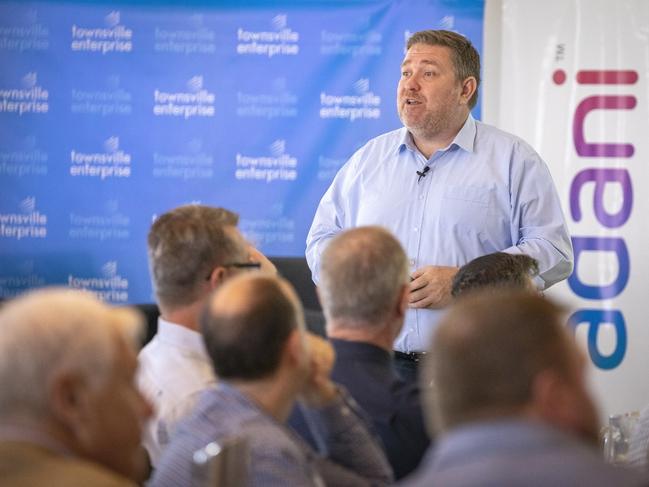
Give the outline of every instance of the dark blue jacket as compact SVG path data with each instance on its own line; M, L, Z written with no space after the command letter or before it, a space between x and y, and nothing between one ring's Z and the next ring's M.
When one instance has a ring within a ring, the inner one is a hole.
M393 369L393 359L389 352L379 347L361 342L332 339L331 341L336 353L336 359L332 373L332 378L335 382L344 386L364 411L381 440L396 478L402 478L417 467L430 442L423 420L418 387L404 382ZM319 442L314 438L313 428L308 428L304 413L296 408L289 421L290 425L316 449Z

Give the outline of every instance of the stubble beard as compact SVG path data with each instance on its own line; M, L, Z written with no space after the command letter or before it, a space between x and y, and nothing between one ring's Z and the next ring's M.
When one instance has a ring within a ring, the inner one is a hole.
M427 140L433 140L439 135L446 131L450 124L448 114L443 114L438 111L425 113L421 119L415 123L407 123L406 116L400 108L399 113L399 117L402 123L416 139Z

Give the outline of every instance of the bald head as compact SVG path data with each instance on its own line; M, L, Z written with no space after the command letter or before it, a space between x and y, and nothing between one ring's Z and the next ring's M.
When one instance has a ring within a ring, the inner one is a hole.
M436 387L433 410L439 415L435 418L444 429L477 419L493 418L520 414L533 401L535 382L542 372L549 370L579 388L581 379L575 373L579 352L562 324L564 314L562 308L543 298L523 292L494 294L490 292L472 295L455 303L441 321L435 335L424 373L426 380L432 380Z
M321 267L321 278L318 289L326 320L340 320L370 324L383 322L399 300L403 288L408 282L408 265L406 256L398 240L384 228L373 226L355 228L344 232L331 241L323 253Z
M216 374L221 378L233 380L253 380L265 378L273 374L279 365L284 346L293 331L304 328L303 312L297 296L289 283L280 277L260 274L246 274L234 278L224 284L211 298L202 316L201 327L208 352L212 360Z

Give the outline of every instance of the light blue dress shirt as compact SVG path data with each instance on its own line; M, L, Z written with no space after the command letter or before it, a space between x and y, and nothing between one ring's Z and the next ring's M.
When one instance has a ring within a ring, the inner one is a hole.
M320 202L307 238L306 256L316 285L319 279L320 257L328 241L344 229L367 225L380 225L392 231L400 241L408 256L411 272L428 265L460 266L479 256L498 251L527 254L538 260L540 272L538 287L545 288L567 277L572 270L572 246L557 193L548 168L535 151L520 138L475 120L470 116L449 146L436 152L427 160L416 147L408 130L403 128L376 137L356 152L340 170ZM395 350L406 352L427 350L440 310L410 309L407 314L404 328L395 343ZM427 165L430 169L424 177L417 176Z
M430 486L463 487L567 487L577 486L600 487L646 486L647 482L635 471L615 467L605 463L601 454L597 449L584 443L577 437L552 425L530 420L511 418L498 420L467 423L452 429L438 439L437 443L431 448L420 465L418 471L399 485L403 487L426 487Z

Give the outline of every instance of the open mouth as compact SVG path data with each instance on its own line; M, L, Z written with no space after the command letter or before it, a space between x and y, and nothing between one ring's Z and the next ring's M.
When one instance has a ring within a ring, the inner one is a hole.
M421 101L415 99L409 98L408 97L405 101L405 104L408 105L418 105L422 103Z

